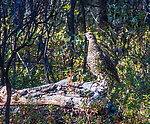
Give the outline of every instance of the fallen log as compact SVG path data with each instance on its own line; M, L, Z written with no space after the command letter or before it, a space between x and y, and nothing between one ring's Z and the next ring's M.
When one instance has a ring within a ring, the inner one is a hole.
M100 97L103 92L107 90L107 86L102 86L92 82L85 82L81 83L77 82L71 82L73 81L69 79L65 79L53 84L48 84L36 87L31 88L27 88L20 90L16 90L12 89L12 94L11 101L10 105L25 104L37 104L39 105L50 104L62 106L66 106L68 105L71 107L82 107L83 100L88 96L90 97L89 101L87 103L89 104L91 100L97 97ZM7 96L6 86L4 86L0 88L0 105L5 105Z
M96 114L103 115L115 115L121 117L116 110L116 109L112 103L107 99L108 87L105 83L101 84L101 85L95 82L81 82L83 83L76 82L72 82L72 80L67 78L56 83L52 84L48 84L36 87L19 90L12 89L11 105L11 109L12 117L17 115L18 112L22 111L25 113L21 116L28 118L28 114L26 114L26 111L30 112L34 111L38 111L38 113L42 113L41 115L44 119L44 116L48 116L52 114L56 116L55 118L59 124L60 123L65 122L65 119L63 119L63 116L68 113L72 116L79 119L80 121L80 118L90 118L90 116L96 116ZM6 86L0 87L0 114L4 114L5 106L7 95L6 87L4 87ZM52 111L52 113L47 109L50 108L46 105L52 105L57 107ZM15 118L15 119L11 118L11 123L15 123L19 119ZM0 122L3 122L4 120L0 118ZM30 105L35 105L35 106L30 108ZM109 119L114 119L110 117L112 116L108 116Z

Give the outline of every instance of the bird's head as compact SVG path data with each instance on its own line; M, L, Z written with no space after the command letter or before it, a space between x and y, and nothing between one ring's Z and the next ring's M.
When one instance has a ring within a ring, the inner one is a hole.
M91 32L87 32L86 34L85 32L85 36L86 36L88 40L92 40L96 39L95 35Z

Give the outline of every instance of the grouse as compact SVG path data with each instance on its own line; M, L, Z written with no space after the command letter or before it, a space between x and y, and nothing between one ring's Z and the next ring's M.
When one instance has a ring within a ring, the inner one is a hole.
M120 82L120 80L119 79L117 70L114 64L110 58L100 47L97 42L97 40L95 36L92 32L89 32L85 33L85 35L87 38L89 42L88 48L87 63L90 68L90 69L93 74L93 75L97 76L97 80L99 81L105 79L106 75L108 75L118 82L119 84Z

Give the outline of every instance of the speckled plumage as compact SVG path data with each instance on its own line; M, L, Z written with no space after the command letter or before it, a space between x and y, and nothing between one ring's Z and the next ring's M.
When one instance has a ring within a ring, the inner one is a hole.
M119 84L120 82L118 75L117 70L115 66L109 56L103 51L102 50L98 44L97 45L97 41L95 35L91 32L87 32L89 33L85 33L85 35L89 41L88 49L87 62L88 66L89 66L92 73L96 76L97 76L98 79L96 80L100 80L104 79L107 74L117 81Z

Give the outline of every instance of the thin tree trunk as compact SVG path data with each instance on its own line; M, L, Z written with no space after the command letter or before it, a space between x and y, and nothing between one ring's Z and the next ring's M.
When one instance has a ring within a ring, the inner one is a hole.
M54 79L54 75L52 71L52 67L49 62L48 59L47 55L45 55L43 59L44 59L44 67L46 74L46 79L49 84L50 82L49 77L48 74L47 70L48 72L47 65L49 69L50 68L49 70L51 75L54 82L56 82L55 77ZM42 36L39 36L39 39L42 52L41 54L44 55L44 49L45 47L42 41Z
M6 70L5 77L6 84L7 94L7 100L6 105L5 116L5 120L6 124L9 124L9 120L10 108L11 94L11 85L9 81L8 74L8 73Z
M84 59L83 72L84 73L86 73L86 69L87 57L88 46L87 45L87 39L85 35L84 39L85 38L84 44L85 42L84 47L84 52L85 50ZM85 11L84 4L82 0L80 0L81 8L82 14L83 16L82 23L84 31L85 34L86 32L86 26L85 15Z
M71 0L71 5L70 18L70 30L71 34L70 45L70 50L71 58L70 63L70 67L73 68L73 63L74 55L73 57L74 49L74 36L75 32L74 27L74 13L76 2L76 0Z

